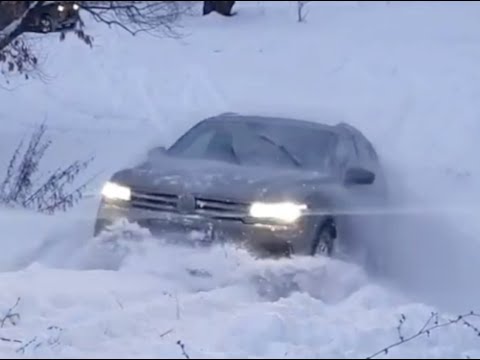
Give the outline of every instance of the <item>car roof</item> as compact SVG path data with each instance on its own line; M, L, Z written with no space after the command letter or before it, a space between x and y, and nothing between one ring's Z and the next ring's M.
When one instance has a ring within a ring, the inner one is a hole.
M225 113L207 119L204 121L211 123L239 122L246 123L260 123L267 124L271 123L278 124L298 126L320 130L324 130L337 133L342 130L340 129L339 124L335 125L330 125L322 123L299 119L293 118L280 117L276 117L256 115L245 115L233 113Z

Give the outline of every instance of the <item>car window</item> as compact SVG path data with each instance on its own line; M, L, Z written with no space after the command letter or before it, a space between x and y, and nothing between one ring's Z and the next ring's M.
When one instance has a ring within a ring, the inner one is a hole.
M370 158L373 162L378 162L379 160L378 154L377 153L373 147L368 141L366 144L366 149L368 154Z
M353 140L351 137L342 137L341 142L340 140L336 149L336 160L341 167L345 167L357 160L357 150Z
M169 150L170 154L178 156L220 160L243 165L319 169L323 170L331 166L337 137L329 131L321 131L294 125L266 124L250 122L224 122L226 123L207 124L195 127L183 137Z
M355 140L359 154L359 155L362 160L362 161L366 161L370 163L376 163L378 160L378 156L370 142L363 138L356 138Z
M208 129L204 131L200 131L196 136L191 136L190 139L185 139L188 141L180 142L176 149L177 152L181 152L183 155L191 157L196 155L205 153L215 134L215 129Z

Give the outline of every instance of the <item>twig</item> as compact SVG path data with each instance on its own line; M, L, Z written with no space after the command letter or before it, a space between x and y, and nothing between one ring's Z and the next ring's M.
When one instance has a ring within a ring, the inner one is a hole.
M21 347L16 350L16 353L20 353L24 354L27 348L37 341L37 337L34 337L34 338Z
M161 334L160 333L160 338L163 338L174 332L174 329L171 329L167 331Z
M182 356L183 355L185 359L190 359L190 357L186 351L185 346L180 340L177 343L177 345L181 348L182 352Z
M8 319L13 326L17 325L16 324L16 321L20 319L20 314L18 313L13 313L13 312L18 305L19 305L21 298L19 297L14 305L8 310L6 315L0 320L0 328L4 328L6 322Z
M400 340L367 357L366 359L373 359L381 355L388 355L391 350L399 346L425 335L429 337L433 331L453 325L461 323L471 329L480 337L480 330L465 319L473 317L480 318L480 315L473 312L461 315L453 319L442 321L444 322L439 321L439 317L438 313L433 313L418 332L408 337L403 337L402 329L407 319L403 314L401 317L397 330Z
M122 302L118 299L119 298L114 295L116 294L113 294L114 296L115 301L121 310L124 310L124 306Z
M177 320L180 320L181 318L180 306L179 301L177 294L174 295L175 300L176 310L176 316Z
M23 342L23 341L15 339L3 338L5 337L0 337L0 341L5 342L11 343L15 343L22 344Z
M52 347L58 346L60 344L60 340L61 334L63 331L63 329L57 326L49 326L46 331L58 331L58 335L56 337L52 336L50 336L47 340L43 341L37 341L39 337L35 337L24 345L17 349L16 352L17 353L25 354L26 350L31 346L34 345L33 348L35 350L41 347L46 345Z
M306 14L304 11L305 6L310 2L308 1L297 1L297 21L300 22L304 22L308 14L308 10Z

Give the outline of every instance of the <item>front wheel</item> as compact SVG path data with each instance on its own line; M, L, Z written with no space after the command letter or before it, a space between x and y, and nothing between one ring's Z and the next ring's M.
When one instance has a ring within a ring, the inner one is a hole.
M49 15L47 14L43 14L40 20L40 27L42 32L45 33L49 33L54 31L54 22L53 18Z
M330 219L323 222L319 227L315 237L312 244L311 255L321 255L331 257L333 253L336 237L336 231L335 224L333 220Z

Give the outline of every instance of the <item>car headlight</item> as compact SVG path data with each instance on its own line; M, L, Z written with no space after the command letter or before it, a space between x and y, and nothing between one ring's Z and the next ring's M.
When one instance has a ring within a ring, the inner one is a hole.
M251 205L250 212L250 216L254 218L268 219L272 219L281 221L289 223L293 223L300 218L307 208L307 206L303 204L298 204L290 202L284 202L282 203L255 203Z
M57 9L59 12L63 12L65 9L65 7L63 5L59 4L57 8Z
M115 200L130 201L131 197L131 189L127 187L116 184L111 182L107 182L104 186L102 190L102 195L106 198L110 200Z
M79 11L80 7L80 5L75 3L74 5L73 3L73 10L75 11Z

